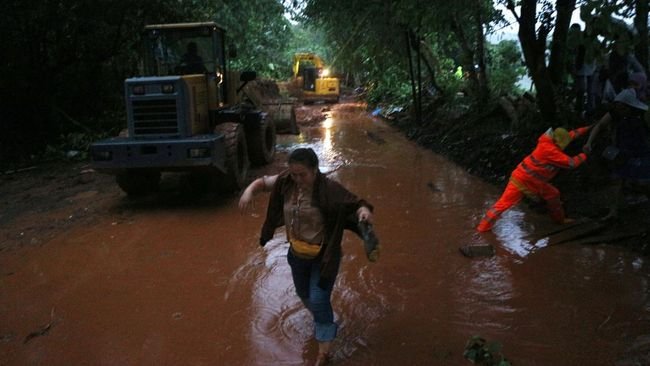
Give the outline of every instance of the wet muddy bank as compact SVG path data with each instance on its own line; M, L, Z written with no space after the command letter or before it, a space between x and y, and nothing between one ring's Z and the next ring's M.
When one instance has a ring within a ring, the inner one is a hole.
M511 123L497 108L484 113L440 111L437 118L434 113L425 114L424 122L417 126L408 112L395 113L384 120L391 125L401 131L409 138L425 148L442 155L460 165L468 172L500 188L505 187L510 174L519 162L534 149L538 138L546 128L559 126L529 127L535 125L541 125L540 121L524 121L517 132L512 132ZM561 191L566 211L569 217L598 220L607 214L609 174L605 163L596 150L584 166L575 171L561 171L552 183ZM650 201L647 190L638 190L633 187L626 190L626 199L617 219L606 222L603 234L604 240L591 243L619 246L623 247L646 256L650 256ZM567 154L572 155L580 153L585 137L576 141L567 148ZM544 214L544 208L524 201L521 205L528 205L531 211ZM629 233L628 237L620 238L615 233Z

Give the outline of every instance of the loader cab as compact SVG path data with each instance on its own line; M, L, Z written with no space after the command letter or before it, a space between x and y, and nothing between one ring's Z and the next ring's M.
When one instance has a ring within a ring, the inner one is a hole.
M226 64L224 38L225 31L214 23L191 23L152 25L146 26L144 65L143 76L163 76L197 74L216 73L224 74Z
M227 94L228 88L226 75L227 61L225 51L225 30L213 22L201 22L197 23L182 23L149 25L145 27L145 44L142 67L140 76L149 79L159 77L180 76L187 86L201 84L207 87L206 103L211 111L226 105L228 98Z

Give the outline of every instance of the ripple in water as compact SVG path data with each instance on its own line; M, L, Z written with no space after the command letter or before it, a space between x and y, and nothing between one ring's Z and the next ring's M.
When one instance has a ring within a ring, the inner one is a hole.
M242 281L251 281L253 291L250 295L252 300L251 313L251 354L256 365L298 365L303 364L302 354L304 346L312 337L313 332L311 315L304 307L295 293L291 277L291 273L286 258L288 247L284 235L278 235L269 242L262 251L247 263L240 267L233 275L231 281L234 286L241 288L248 288L241 285Z

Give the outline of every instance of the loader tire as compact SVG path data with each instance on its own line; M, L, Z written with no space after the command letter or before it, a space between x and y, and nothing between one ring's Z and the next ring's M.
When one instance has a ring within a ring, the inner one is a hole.
M258 125L252 128L248 132L246 140L247 140L248 152L251 164L259 166L272 162L275 154L276 136L276 129L274 121L267 116L267 118L262 119Z
M249 162L245 133L242 125L238 123L226 122L216 126L214 130L215 134L223 134L226 152L225 165L226 170L219 181L219 190L225 192L231 192L243 188L246 182L250 163Z
M128 196L133 197L145 195L145 194L158 191L161 175L159 171L135 170L127 170L127 172L116 175L116 181L119 186Z

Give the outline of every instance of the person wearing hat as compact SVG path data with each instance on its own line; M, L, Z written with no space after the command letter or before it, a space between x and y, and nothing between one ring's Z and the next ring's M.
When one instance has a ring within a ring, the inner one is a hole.
M603 219L616 217L618 213L618 205L621 197L624 181L650 182L650 146L648 142L648 127L644 120L644 113L648 110L648 106L637 98L636 89L628 88L621 91L615 98L612 110L604 115L595 125L588 139L583 148L584 152L590 153L595 139L604 129L609 128L612 132L610 145L604 149L603 157L611 162L610 166L612 182L611 186L612 194L607 196L613 200L609 203L609 212Z
M563 150L575 139L587 133L592 126L587 126L568 131L563 128L549 129L539 137L537 145L533 152L524 159L511 174L509 181L502 195L497 201L486 213L476 229L480 232L490 231L495 223L504 212L522 200L524 196L538 202L545 201L550 217L556 222L562 224L574 221L566 217L560 198L560 191L548 182L556 176L560 169L575 169L585 162L587 158L587 154L583 152L573 157L567 155Z

